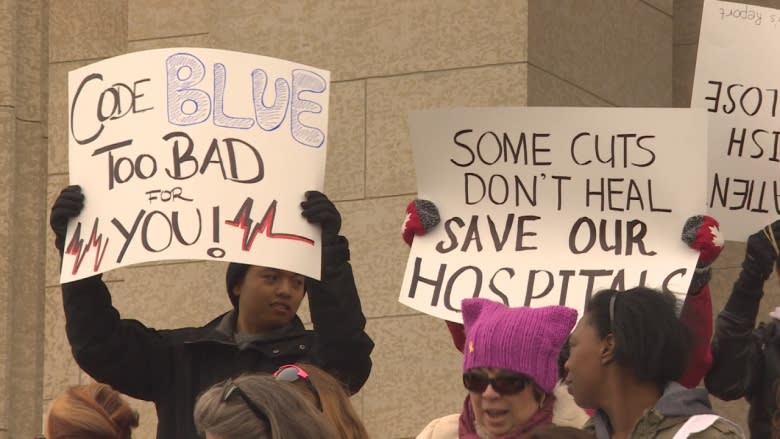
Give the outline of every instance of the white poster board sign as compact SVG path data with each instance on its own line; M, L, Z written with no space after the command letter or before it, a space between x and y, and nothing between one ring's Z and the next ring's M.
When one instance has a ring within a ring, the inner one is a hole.
M581 310L592 293L605 288L625 289L640 285L669 290L682 297L686 293L698 255L679 239L686 218L703 212L705 204L705 176L706 114L701 110L681 109L547 108L470 108L412 112L409 121L416 168L419 198L431 200L438 206L442 221L432 232L413 241L399 301L417 310L448 320L460 321L460 300L470 297L483 297L515 306L566 305Z
M92 64L69 72L69 166L71 183L80 185L85 196L84 210L69 225L61 274L63 283L131 264L166 259L218 259L285 269L318 279L320 275L320 230L302 218L300 205L307 190L323 190L328 118L329 72L274 58L212 49L176 48L131 53Z
M777 122L780 61L775 50L780 33L780 11L772 9L736 3L706 0L704 4L691 106L706 109L710 115L708 159L708 212L719 221L725 237L730 240L745 241L748 236L763 226L776 220L780 215L780 130Z

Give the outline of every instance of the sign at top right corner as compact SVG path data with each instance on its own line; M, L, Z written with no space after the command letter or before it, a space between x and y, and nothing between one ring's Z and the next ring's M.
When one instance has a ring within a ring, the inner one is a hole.
M780 85L780 57L777 50L780 46L780 10L723 1L705 0L703 9L691 103L691 107L704 108L708 111L708 156L707 211L719 221L726 238L730 240L743 241L757 229L780 218L780 109L778 104Z

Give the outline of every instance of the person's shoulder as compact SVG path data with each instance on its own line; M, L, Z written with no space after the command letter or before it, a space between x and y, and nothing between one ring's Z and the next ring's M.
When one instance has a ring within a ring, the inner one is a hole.
M692 434L688 437L692 439L727 438L745 438L744 433L739 425L725 418L720 417L714 423L700 432Z
M744 438L745 435L741 427L732 421L725 418L720 418L709 428L720 437L726 436L727 437Z
M421 433L416 436L416 439L458 439L458 430L460 414L455 414L449 415L434 419L423 429Z

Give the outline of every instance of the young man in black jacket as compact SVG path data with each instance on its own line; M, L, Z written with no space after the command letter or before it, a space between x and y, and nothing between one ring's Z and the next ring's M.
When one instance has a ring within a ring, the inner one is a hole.
M748 418L751 439L767 439L772 437L772 430L780 428L773 423L777 408L778 385L780 381L780 327L774 318L768 323L761 323L756 329L756 322L765 281L769 278L778 259L778 239L780 235L780 221L776 221L750 236L747 242L745 256L740 273L725 306L716 319L715 330L711 345L713 358L712 366L705 377L705 385L709 392L722 400L734 400L744 397L751 403Z
M313 363L328 371L343 382L353 394L362 387L370 374L373 343L364 330L365 323L350 264L347 239L339 235L341 218L333 203L320 192L306 192L301 213L308 221L322 226L322 281L315 281L289 271L231 263L226 274L227 292L234 308L201 327L160 330L149 328L137 321L121 319L118 311L112 306L110 293L99 275L62 285L67 336L78 365L94 378L132 397L155 402L158 418L157 438L161 439L198 438L193 421L193 406L198 395L213 384L241 374L254 372L271 373L281 365L298 362ZM68 220L80 213L85 199L78 186L69 186L62 191L52 208L50 222L56 236L55 246L62 253ZM308 297L314 330L306 330L296 313L305 293Z

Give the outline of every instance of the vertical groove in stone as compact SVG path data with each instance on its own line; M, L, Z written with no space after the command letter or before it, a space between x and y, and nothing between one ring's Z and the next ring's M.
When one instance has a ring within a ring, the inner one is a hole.
M13 30L8 32L4 31L0 35L0 70L0 107L12 107L14 104L14 82L13 84L16 57L15 55L14 34ZM15 14L15 6L18 0L0 0L0 30L13 29L16 27Z
M8 213L11 206L12 164L16 154L11 147L14 141L15 134L14 123L14 113L12 108L0 108L0 242L9 243L12 237L10 232L11 224ZM9 395L7 386L11 378L9 362L9 343L12 338L12 329L9 314L8 306L11 289L10 275L12 271L10 261L10 246L3 246L4 251L0 252L0 394ZM11 398L3 398L0 402L0 429L8 429L8 416ZM0 65L4 61L0 56Z
M0 28L12 30L0 34L0 242L9 243L0 254L0 329L0 380L0 394L6 395L10 394L8 385L11 381L10 352L10 342L12 338L12 328L10 319L9 300L12 293L10 276L12 275L11 256L12 223L10 213L12 207L13 165L15 154L13 146L15 142L14 80L15 48L15 12L17 0L0 0ZM11 398L3 398L0 404L0 430L8 431L9 425Z

